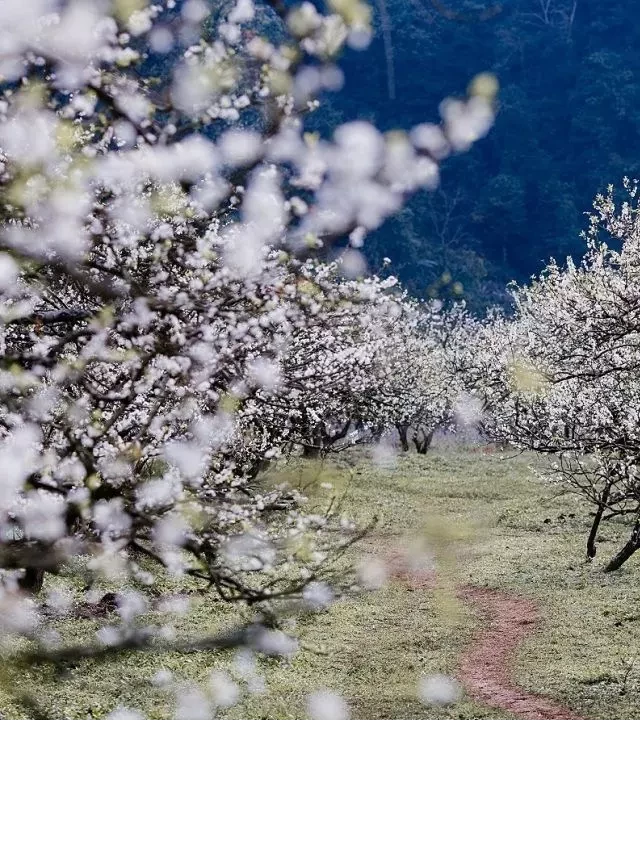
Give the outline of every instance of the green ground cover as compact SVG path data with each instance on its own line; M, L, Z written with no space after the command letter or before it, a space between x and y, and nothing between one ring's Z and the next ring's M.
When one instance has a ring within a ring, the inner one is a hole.
M587 507L545 484L534 471L535 459L441 445L425 457L405 454L392 469L375 466L364 451L336 461L322 478L343 481L348 469L352 476L345 509L362 522L378 515L376 529L345 556L344 561L383 560L403 549L421 548L435 560L438 578L434 589L393 579L381 589L347 598L323 613L298 617L296 627L302 648L290 661L264 660L258 666L267 688L263 693L246 692L227 717L304 718L306 695L318 689L336 690L347 700L354 718L498 718L510 715L464 698L452 708L428 708L417 699L418 678L429 673L455 674L458 660L480 624L478 615L457 600L455 587L468 583L495 588L536 599L541 613L541 626L524 641L513 664L514 680L525 689L555 699L585 718L640 718L640 588L637 563L632 561L618 574L604 575L600 567L625 534L620 525L603 526L597 561L588 564L583 557L589 522ZM151 682L158 669L170 670L177 679L206 685L212 669L234 669L234 654L206 652L154 655L132 652L111 661L84 662L60 674L45 665L20 671L5 668L0 696L0 713L4 717L29 716L30 712L14 698L16 691L28 694L47 715L58 718L100 718L122 703L154 718L171 713L166 691ZM203 596L194 596L196 603L180 627L187 633L217 631L237 618ZM74 617L60 625L66 637L89 638L102 622Z

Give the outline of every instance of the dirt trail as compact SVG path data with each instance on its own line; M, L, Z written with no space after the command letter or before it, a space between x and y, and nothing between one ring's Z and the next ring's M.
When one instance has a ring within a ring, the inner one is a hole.
M458 590L462 600L474 607L485 617L486 623L460 661L458 676L467 691L473 698L490 706L508 711L523 719L542 720L569 720L580 719L567 708L551 700L526 691L513 684L510 675L512 661L519 645L534 629L539 619L537 607L533 601L493 590L466 585Z
M465 585L457 589L457 594L461 600L479 612L485 622L460 660L457 676L470 696L483 704L509 712L520 718L535 720L580 720L571 710L552 700L526 691L513 683L511 676L512 663L521 642L535 630L540 618L538 608L534 601L487 588ZM408 563L406 553L400 548L387 548L384 558L391 575L404 581L413 589L434 588L436 575L429 569L417 572Z

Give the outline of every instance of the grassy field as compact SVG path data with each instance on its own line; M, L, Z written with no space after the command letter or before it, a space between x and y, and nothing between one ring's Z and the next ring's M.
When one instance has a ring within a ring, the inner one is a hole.
M362 451L337 464L353 466L353 480L348 497L348 511L362 521L378 515L377 528L349 554L348 560L385 559L402 548L421 547L436 561L437 581L434 588L417 587L395 578L380 590L345 599L324 613L299 618L296 626L302 649L288 662L268 660L259 663L267 691L244 693L243 698L226 716L285 719L305 717L305 699L312 690L327 689L341 693L355 718L505 718L510 714L480 705L465 696L454 706L442 709L426 707L417 699L418 678L429 673L455 674L458 660L479 627L479 616L457 600L456 587L468 583L511 592L534 599L540 605L541 625L523 644L513 665L513 678L521 687L565 704L580 716L599 718L640 718L640 588L637 565L633 561L617 575L603 575L601 565L625 533L616 525L605 526L597 560L590 565L583 559L589 520L585 506L548 488L535 472L533 457L502 458L498 453L442 445L423 457L404 455L393 468L376 467ZM205 685L212 669L234 669L233 655L203 652L185 655L169 654L151 657L136 652L103 664L83 663L61 676L44 666L25 672L4 671L5 682L28 692L51 717L100 718L122 703L155 718L170 714L166 691L151 682L158 669L170 669L176 678ZM202 598L190 613L183 628L190 631L216 630L232 617ZM96 631L93 620L67 619L65 634L80 638ZM26 716L25 709L0 688L0 714L5 717Z

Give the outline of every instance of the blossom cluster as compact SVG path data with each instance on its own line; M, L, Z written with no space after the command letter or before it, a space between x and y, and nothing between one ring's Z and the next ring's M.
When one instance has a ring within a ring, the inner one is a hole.
M440 160L486 135L493 120L495 87L478 80L466 99L443 101L440 121L385 135L363 120L344 124L327 140L305 131L305 118L322 94L343 85L337 58L344 45L362 50L371 38L370 9L360 0L330 0L324 14L308 1L299 5L239 0L212 11L204 0L30 0L29 15L17 0L5 0L0 7L0 563L0 633L20 634L34 642L41 657L87 656L174 641L150 627L151 602L145 591L161 573L194 578L222 600L256 606L261 619L229 637L200 640L207 649L241 644L280 654L290 646L273 627L279 600L308 601L311 588L328 600L340 584L329 556L359 535L344 518L308 509L303 495L284 485L269 486L258 474L293 447L326 448L337 434L374 433L394 424L422 424L427 432L448 418L452 394L442 369L446 342L459 319L433 306L419 309L400 293L395 280L368 274L361 249L368 233L401 208L409 193L437 186ZM119 586L115 607L121 621L85 648L65 651L54 633L43 631L38 602L22 593L40 591L47 575L77 575L90 589L99 578Z
M497 317L480 327L474 367L466 372L483 400L486 430L497 439L551 456L552 476L593 506L594 518L587 545L587 557L594 558L599 523L618 516L631 520L631 536L605 568L616 570L640 547L640 378L638 357L640 341L640 213L637 202L638 187L627 180L623 204L616 204L613 188L596 199L586 239L587 249L580 265L570 259L564 267L553 262L528 286L514 290L515 314L512 319Z

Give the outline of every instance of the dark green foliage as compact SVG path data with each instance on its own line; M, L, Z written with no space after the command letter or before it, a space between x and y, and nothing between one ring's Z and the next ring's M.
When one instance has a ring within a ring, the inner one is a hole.
M640 154L640 19L636 0L577 0L572 22L573 0L552 0L544 16L545 0L505 0L500 4L459 0L384 0L390 21L395 75L395 99L390 99L380 19L377 23L377 37L371 48L361 54L350 52L345 56L346 86L316 118L326 130L336 117L373 119L384 130L436 119L438 103L445 94L462 94L469 80L478 72L493 71L501 81L500 113L491 135L471 150L444 163L441 194L419 194L402 214L369 239L369 251L374 264L389 255L404 283L416 294L459 295L460 287L475 309L505 298L505 289L511 278L526 282L552 255L559 259L583 254L580 236L593 196L626 175L637 177Z
M593 197L625 176L640 177L640 17L636 0L370 0L376 13L374 44L363 52L347 50L342 61L347 83L341 93L325 95L320 109L309 124L329 136L338 122L359 118L374 121L380 129L407 128L424 121L437 121L439 102L448 95L463 95L470 80L479 72L492 71L500 81L500 111L493 131L471 150L443 162L441 191L417 194L400 214L367 239L367 254L376 269L387 255L405 286L416 296L464 297L475 311L494 303L506 303L509 281L525 282L553 256L560 261L583 254L581 235ZM281 27L267 0L258 0L257 32ZM167 73L173 57L149 58L149 70L161 77ZM209 0L213 15L234 5L232 0Z

